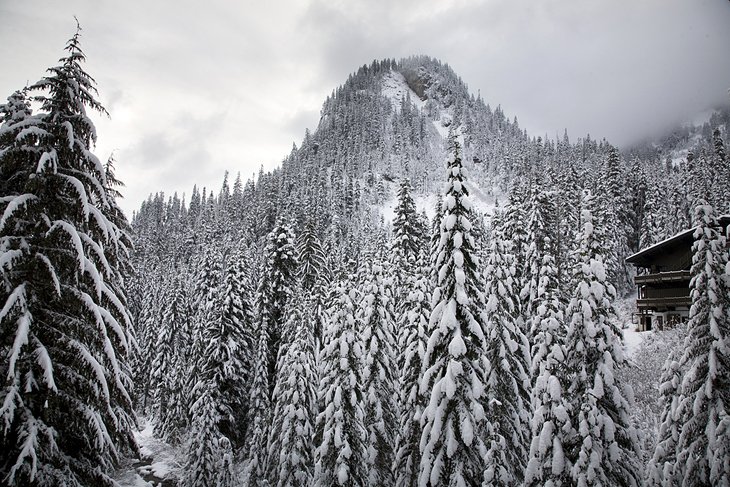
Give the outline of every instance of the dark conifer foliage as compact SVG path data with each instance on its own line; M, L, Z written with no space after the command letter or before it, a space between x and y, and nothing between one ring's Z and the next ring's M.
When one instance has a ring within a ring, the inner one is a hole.
M124 274L131 244L125 221L115 202L114 180L107 180L109 172L92 152L97 133L86 111L106 112L96 98L95 81L84 71L79 29L66 45L67 55L31 88L41 112L32 116L23 93L15 93L3 107L0 146L0 241L2 280L0 291L0 348L2 373L0 447L4 454L0 464L0 477L6 485L114 485L108 474L115 461L136 449L132 433L134 421L130 356L135 343L131 318L126 306Z

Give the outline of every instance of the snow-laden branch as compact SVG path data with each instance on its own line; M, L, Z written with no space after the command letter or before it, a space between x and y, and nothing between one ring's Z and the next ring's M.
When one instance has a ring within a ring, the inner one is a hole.
M85 262L86 260L82 243L81 238L75 227L66 221L60 220L55 220L48 231L46 232L46 236L50 235L55 229L59 228L66 232L70 237L77 254L76 257L80 272L83 273L85 269Z
M28 204L27 203L36 199L36 196L32 194L26 193L13 198L8 204L3 213L2 217L0 217L0 233L4 230L5 226L12 215L20 208Z

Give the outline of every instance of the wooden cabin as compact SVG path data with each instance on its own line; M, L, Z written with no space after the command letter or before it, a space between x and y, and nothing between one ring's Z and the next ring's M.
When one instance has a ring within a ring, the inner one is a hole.
M691 278L690 271L692 263L692 251L694 229L689 229L643 250L629 257L626 261L643 270L634 278L637 286L637 313L639 331L664 328L688 320L691 303L690 291L689 287ZM725 232L730 222L730 214L717 219Z

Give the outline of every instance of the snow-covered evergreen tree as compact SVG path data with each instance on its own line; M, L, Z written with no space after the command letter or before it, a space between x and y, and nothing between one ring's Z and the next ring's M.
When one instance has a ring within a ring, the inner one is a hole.
M91 152L96 141L95 128L86 110L107 113L97 100L94 80L83 70L79 30L66 44L67 55L30 89L43 91L37 98L42 112L32 117L22 97L16 94L2 110L3 123L0 129L0 215L0 355L4 356L0 369L4 381L0 393L0 477L5 485L114 485L107 473L121 455L134 451L132 389L129 355L135 344L122 273L128 259L129 237L114 221L116 205L109 191L103 164Z
M296 253L299 265L297 269L297 275L300 280L303 289L311 289L320 284L329 277L329 269L327 263L327 259L319 239L315 231L315 219L310 217L298 239L296 249Z
M268 486L267 468L267 450L268 438L271 424L271 399L269 391L269 376L268 372L269 354L269 337L268 328L262 324L257 331L256 355L253 365L253 371L251 387L249 393L248 423L246 456L247 460L247 487L263 487Z
M599 182L602 186L601 190L596 192L597 205L594 211L596 217L607 230L604 234L606 240L604 254L604 265L607 275L608 282L612 283L618 292L622 295L632 288L630 270L624 260L630 255L628 244L628 225L632 218L624 189L625 185L623 173L623 168L618 151L615 147L609 145L605 170Z
M522 313L527 325L527 331L530 338L531 326L539 305L540 275L543 268L543 260L547 252L553 253L550 257L553 263L558 250L551 245L556 223L554 219L556 211L555 206L548 193L541 185L545 184L539 180L532 189L527 207L527 229L525 240L524 286L520 292L520 298L524 304Z
M294 233L292 227L280 220L267 237L267 243L264 253L264 263L259 280L256 296L256 307L259 316L260 326L267 328L269 348L267 365L269 374L268 381L270 389L269 396L273 390L275 380L276 362L282 346L286 346L286 342L293 331L285 329L283 316L287 303L291 296L297 269L297 260Z
M527 217L528 190L523 180L520 179L514 183L509 194L509 198L504 210L501 234L510 240L511 252L514 257L514 275L515 285L519 292L527 288L528 276L526 272L526 257L529 244L526 225ZM527 304L521 297L519 303L520 314ZM521 326L526 327L524 321Z
M564 369L565 353L564 346L563 303L560 297L559 283L553 253L556 243L543 234L541 244L544 249L538 273L536 291L533 303L534 315L531 320L532 354L532 364L531 368L532 386L531 396L533 413L531 423L532 438L524 481L526 486L547 485L550 481L555 486L568 485L570 481L568 465L565 460L563 445L569 443L570 437L574 432L568 418L568 402L564 394L569 385Z
M245 290L240 287L246 283L242 268L243 262L240 257L233 256L225 272L224 281L220 282L217 253L209 248L203 261L204 271L198 287L201 296L197 319L196 352L190 376L196 380L191 391L192 404L190 411L192 428L186 474L187 485L231 485L230 471L223 467L232 450L230 437L238 438L241 425L238 421L243 420L242 401L245 390L247 372L245 368L244 347L250 347L251 341L247 334L250 327L250 308L245 303Z
M411 194L412 190L409 180L404 178L400 183L397 196L398 200L393 221L393 233L390 258L393 271L394 308L397 318L403 313L408 294L408 283L412 276L415 264L422 250L423 235L422 237L415 204Z
M299 297L289 304L287 320L287 326L295 330L293 341L280 359L277 374L277 380L273 396L274 410L268 445L269 482L272 487L307 487L311 485L314 468L313 456L314 448L313 440L316 415L316 396L317 378L313 331L310 322L313 311L310 301L302 301L300 289Z
M400 331L398 348L401 352L398 361L398 368L401 372L397 390L398 398L399 426L397 430L395 461L394 465L395 485L399 487L414 487L418 485L418 475L420 463L421 416L428 400L425 394L420 392L420 382L428 337L428 323L430 316L430 291L428 267L425 262L425 252L417 262L413 283L409 291L407 305L398 325Z
M219 406L222 402L219 392L213 388L211 382L201 382L197 399L193 404L191 408L192 421L191 432L188 442L188 455L181 486L186 487L209 486L228 487L233 485L233 473L230 459L232 452L230 441L220 433L221 413Z
M614 288L607 280L604 264L605 242L593 215L596 209L595 198L586 190L582 202L580 242L574 256L574 277L575 289L565 312L567 331L565 340L566 364L569 386L565 394L568 399L570 421L577 433L570 444L562 445L571 469L571 481L579 485L590 483L600 483L604 485L638 485L641 481L638 463L637 436L630 419L628 398L633 397L627 386L616 382L615 370L624 364L620 330L616 327L616 318L611 301L615 296Z
M720 485L723 479L727 480L730 473L725 469L730 461L726 458L717 458L718 449L727 453L727 415L730 408L730 298L728 294L730 287L726 270L728 255L725 236L718 227L712 207L700 200L695 210L694 219L697 224L694 235L690 290L692 303L684 354L681 360L681 366L684 371L681 387L681 397L675 414L680 432L676 447L676 463L674 469L674 479L681 479L683 486Z
M660 202L664 199L661 193L657 183L650 183L646 196L646 200L643 208L644 216L640 230L639 241L639 248L644 249L666 238L666 230L665 225L662 225L662 215L660 209Z
M429 324L431 332L425 354L421 392L429 394L430 398L422 417L423 432L420 447L422 455L419 471L419 486L427 487L463 485L468 486L481 485L485 464L486 388L485 340L481 315L485 305L481 280L468 215L471 208L458 146L454 143L454 152L448 161L448 180L440 229L441 233L436 260L438 284L432 298L433 308Z
M311 296L310 305L314 307L314 313L310 324L313 328L316 346L319 350L322 339L325 305L324 300L326 288L333 276L326 255L318 237L315 232L315 217L310 217L298 239L297 250L298 265L297 274L301 291Z
M366 252L362 270L363 278L360 288L361 299L358 304L357 317L364 348L362 379L364 396L364 419L368 436L366 444L367 448L368 485L372 487L383 485L392 485L394 481L392 467L394 459L395 435L398 426L395 397L395 384L397 377L395 350L396 343L390 285L386 280L383 264L383 258L377 250ZM380 242L376 240L376 245L380 248Z
M486 283L485 290L486 303L482 320L484 321L486 377L485 387L486 401L487 429L489 434L487 470L485 474L485 482L491 485L516 485L521 483L528 453L530 410L530 356L528 340L522 331L519 304L519 290L514 275L515 269L514 256L510 254L510 240L500 232L501 215L497 214L494 218L497 223L497 233L492 236L490 249L485 268Z
M156 353L152 361L151 370L153 385L154 412L156 417L155 433L169 442L176 443L181 439L180 435L188 425L190 403L188 377L189 357L192 337L191 330L191 311L186 290L185 273L180 269L175 271L170 287L159 325L155 346Z
M249 260L241 249L229 255L224 273L219 304L222 308L219 322L209 321L205 334L208 344L200 367L206 377L220 394L222 418L219 427L221 432L232 444L233 448L243 446L246 415L246 393L251 380L251 372L253 363L254 337L254 318L250 295L250 281L248 273Z
M437 262L441 236L441 221L444 213L443 206L443 197L440 191L437 195L437 199L434 216L431 222L431 226L429 252L430 276L430 288L434 288L436 286L438 279L438 271Z
M344 486L363 487L368 484L368 474L366 469L368 436L364 421L364 402L361 372L364 355L362 340L357 329L354 302L358 301L357 291L351 287L351 280L347 279L337 285L334 292L335 300L329 312L330 319L325 330L324 349L319 353L320 381L318 392L318 411L315 439L315 468L313 486L317 487Z
M665 363L662 372L660 389L660 405L662 409L658 433L658 440L652 457L647 466L644 485L648 487L660 487L666 485L672 485L678 483L674 476L674 466L676 459L676 445L680 432L675 416L680 398L679 393L682 378L680 366L675 354L670 354Z

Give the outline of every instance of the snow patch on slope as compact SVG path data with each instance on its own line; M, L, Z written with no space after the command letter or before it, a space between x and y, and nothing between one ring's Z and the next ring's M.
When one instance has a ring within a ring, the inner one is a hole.
M487 190L474 181L469 180L465 183L472 206L489 220L493 214L496 206L496 202L502 194L495 187ZM395 216L395 208L398 202L397 197L397 192L398 188L396 183L389 183L391 187L389 189L388 194L394 195L377 208L386 225L391 225ZM413 192L412 195L418 213L425 211L429 219L434 219L436 204L438 199L436 194L424 194ZM444 179L446 175L444 171Z
M400 72L391 70L383 76L381 88L381 94L385 97L390 100L393 110L399 113L401 104L401 100L409 94L412 104L420 110L424 107L425 103L408 85L404 77Z

